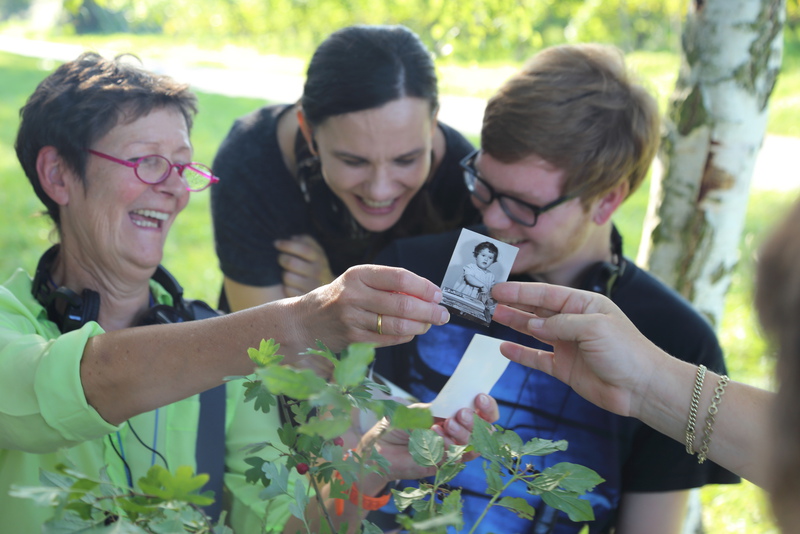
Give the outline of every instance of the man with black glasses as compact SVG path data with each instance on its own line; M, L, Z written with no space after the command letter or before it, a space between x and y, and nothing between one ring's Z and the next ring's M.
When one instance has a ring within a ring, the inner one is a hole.
M489 100L483 122L480 149L463 159L464 176L474 203L482 213L484 234L516 246L519 250L511 271L511 281L539 281L591 290L610 296L644 334L668 353L720 373L726 372L721 350L712 328L685 300L623 256L622 240L610 219L618 207L641 184L656 153L659 140L658 110L654 98L628 76L621 53L612 48L592 45L550 47L536 55ZM597 518L589 524L591 533L675 534L681 530L688 490L709 483L736 483L739 478L709 462L699 465L683 446L640 423L596 408L558 381L512 362L492 392L502 409L498 426L515 431L526 441L535 437L570 442L567 451L529 460L538 471L559 462L570 462L594 469L606 480L587 496ZM379 354L375 370L423 401L432 400L450 376L474 333L487 333L485 328L453 320L408 343ZM458 232L397 241L378 258L381 263L405 267L437 283L441 282ZM475 532L578 533L583 528L532 495L521 485L509 488L503 495L525 498L537 511L533 520L524 519L501 507L492 508ZM463 487L465 524L471 528L488 503L486 476L477 461L453 480L452 487ZM533 339L493 322L487 331L490 336L532 346L546 347Z

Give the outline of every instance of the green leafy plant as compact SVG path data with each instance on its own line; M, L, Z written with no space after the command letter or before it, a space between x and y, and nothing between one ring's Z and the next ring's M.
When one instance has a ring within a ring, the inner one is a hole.
M374 357L374 346L362 344L351 345L338 357L321 344L308 355L324 358L333 366L332 381L325 381L309 369L300 370L281 365L284 357L278 354L279 345L270 340L263 341L258 349L250 349L249 355L258 366L255 377L246 381L246 399L265 413L280 405L286 422L278 433L282 444L264 443L253 445L253 454L266 447L274 447L286 457L285 467L253 456L247 460L252 467L247 474L248 480L266 486L261 498L268 499L288 490L289 471L293 468L309 476L310 485L319 495L320 484L329 483L337 470L341 475L345 486L333 489L339 492L348 488L360 473L366 470L388 472L389 464L373 450L367 458L350 456L343 459L340 436L351 427L353 409L373 411L378 418L386 415L388 423L383 431L394 428L410 431L409 452L418 465L437 468L432 482L421 481L419 487L393 491L394 501L400 511L413 510L413 514L399 514L398 523L409 532L445 532L447 526L463 529L461 496L459 489L452 489L447 485L463 468L462 455L474 450L482 456L491 500L469 532L473 532L492 506L502 506L525 518L532 518L536 511L523 499L503 496L503 491L514 483L526 483L528 493L540 496L549 505L566 513L574 521L591 521L594 517L591 505L580 497L603 480L593 470L570 463L560 463L539 472L523 461L526 456L542 456L567 449L567 442L533 439L525 444L515 432L493 426L476 416L471 443L467 446L450 446L446 451L443 439L429 428L434 420L425 408L409 408L391 400L376 399L373 393L377 391L388 393L388 389L366 378L368 367ZM295 501L291 513L305 522L305 509L312 501L308 493L298 494L299 484L294 491ZM365 522L364 532L381 532L375 526ZM333 524L328 522L329 531L335 531Z
M103 470L97 478L92 478L61 463L54 472L42 472L40 476L41 487L16 487L10 492L13 496L32 499L40 505L55 507L54 515L44 526L45 533L89 532L96 534L110 533L121 534L173 534L177 532L190 532L196 534L231 534L232 530L224 526L225 514L215 526L200 508L215 502L211 492L198 493L199 489L208 481L208 474L195 475L189 466L179 466L174 474L159 465L152 466L145 477L139 478L138 485L141 491L136 492L112 482Z
M310 369L296 369L285 365L274 340L262 340L259 348L247 351L257 368L253 376L244 377L245 400L264 413L280 408L284 422L278 432L280 443L264 442L252 444L248 449L246 480L263 486L260 496L265 502L287 494L290 498L289 512L302 521L308 534L312 532L308 519L308 506L318 506L323 520L318 533L346 532L347 524L336 528L320 497L322 485L331 484L330 497L347 499L347 492L355 481L370 471L386 475L391 464L374 449L345 454L342 436L352 428L354 415L368 410L381 420L380 434L396 429L410 432L409 453L417 464L437 469L432 481L422 480L418 487L392 491L395 504L401 512L396 519L405 531L444 533L448 527L463 528L461 491L448 485L464 467L463 456L475 450L482 456L490 501L469 532L473 532L491 507L502 506L525 518L533 518L535 511L525 500L502 495L511 484L526 483L528 493L540 496L547 504L568 514L573 521L591 521L594 517L591 505L580 497L603 480L591 469L569 463L559 463L540 472L524 461L525 457L546 455L567 449L567 442L534 439L524 443L516 433L492 425L476 416L470 445L445 447L443 438L430 429L434 419L427 408L408 407L377 393L389 394L388 388L365 378L374 356L374 346L354 343L337 356L320 343L306 355L326 361L333 368L330 382ZM40 487L14 488L13 496L34 499L39 505L55 507L54 517L45 525L45 532L73 532L151 534L186 532L198 534L231 534L223 515L218 524L212 524L200 507L213 503L212 493L199 493L209 476L195 475L189 467L181 466L174 473L155 465L138 482L139 492L112 483L103 471L96 480L62 464L53 472L42 472ZM281 461L266 460L256 454L269 447L280 451ZM362 533L373 534L382 532L376 525L362 521ZM293 471L306 476L309 484L293 483Z

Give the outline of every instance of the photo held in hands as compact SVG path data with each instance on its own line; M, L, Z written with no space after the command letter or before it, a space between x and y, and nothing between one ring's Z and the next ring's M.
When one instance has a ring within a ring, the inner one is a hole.
M443 297L441 304L448 308L453 315L488 327L497 304L491 297L491 290L494 284L506 281L518 251L516 247L488 237L467 229L462 229L442 283Z

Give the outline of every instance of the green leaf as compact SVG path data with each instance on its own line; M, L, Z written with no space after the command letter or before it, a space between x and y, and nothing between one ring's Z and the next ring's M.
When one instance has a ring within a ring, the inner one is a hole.
M405 405L391 399L374 399L366 403L357 403L359 409L372 411L376 414L376 418L379 419L384 416L391 421L394 417L396 410L400 407Z
M47 487L32 487L12 486L9 495L16 497L34 500L37 506L47 507L56 506L69 495L66 491L59 488Z
M122 498L115 501L116 505L128 515L132 518L136 518L138 515L149 516L158 513L165 501L161 499L157 499L154 501L153 499L133 498Z
M491 461L498 461L500 453L500 448L494 437L494 433L490 424L475 414L473 418L473 429L470 440L470 445L485 459Z
M280 495L285 495L288 491L288 482L289 474L285 465L273 462L265 462L262 467L266 477L270 480L270 485L260 492L259 497L263 500L270 500Z
M442 515L447 516L454 516L457 520L452 524L457 531L463 528L463 503L461 499L461 490L453 490L444 499L442 503L441 510Z
M282 443L288 447L286 448L290 448L294 447L295 443L297 439L297 431L295 426L292 423L288 422L281 426L278 430L278 435Z
M210 492L198 495L197 491L205 485L210 477L206 474L194 475L192 468L188 466L179 466L174 475L161 466L153 465L148 471L146 476L139 479L139 486L144 492L166 500L175 500L188 502L201 506L206 506L214 502Z
M547 469L547 471L560 473L564 475L560 485L564 490L579 493L584 493L591 490L597 485L605 481L604 479L591 469L580 465L566 462L562 462Z
M495 432L494 436L501 449L505 449L511 456L521 457L522 455L520 451L523 447L522 439L514 432L510 430L505 430L501 432Z
M493 496L499 494L502 490L504 486L504 482L501 477L500 470L500 466L497 464L492 464L484 461L484 471L486 476L487 486L486 493Z
M521 447L520 451L521 455L525 455L542 456L550 454L554 452L567 450L568 444L565 440L554 441L534 438Z
M321 419L316 417L311 418L307 423L301 425L298 429L299 433L311 436L319 436L324 440L328 440L343 435L350 427L352 422L349 413L348 415L336 418Z
M432 517L427 517L429 514L416 514L415 519L424 515L427 516L413 522L413 528L415 532L432 532L445 534L447 531L445 527L451 526L460 525L462 521L461 517L458 514L452 513L438 515L437 514Z
M300 370L284 366L272 366L267 368L259 369L258 374L261 378L269 391L275 395L285 395L297 399L305 400L315 394L319 393L327 387L327 382L310 369L306 369Z
M66 509L74 511L80 518L87 521L92 519L93 504L83 501L73 501L66 505Z
M64 473L69 469L62 464L55 467L58 472L55 472L40 470L39 476L39 480L43 485L65 489L70 489L75 481L77 477Z
M253 484L260 483L264 486L268 486L270 482L264 473L262 467L265 462L262 458L256 457L249 457L244 460L251 467L245 471L246 482Z
M369 459L369 463L379 471L381 471L384 473L388 473L391 466L391 463L375 449L371 449L371 453Z
M543 470L539 477L528 483L541 491L552 491L559 487L567 491L571 491L580 494L590 490L605 480L592 470L582 466L566 462L562 462Z
M254 409L259 410L265 413L269 413L272 406L277 406L277 399L267 388L261 381L246 381L243 385L246 391L244 396L245 402L249 402L255 400Z
M433 490L432 488L416 488L406 487L402 491L392 490L393 498L395 505L400 512L404 511L415 502L423 499L432 494Z
M294 501L289 503L288 509L293 516L304 521L306 507L308 506L309 498L304 485L299 482L295 484L294 491Z
M253 362L259 367L264 367L279 363L283 360L284 356L277 354L277 352L280 348L280 344L273 339L266 340L262 339L258 349L252 348L248 348L248 355Z
M350 345L342 352L340 361L336 365L333 375L335 382L343 388L348 388L357 386L365 378L369 364L374 360L375 350L375 345L367 343L355 343Z
M91 493L98 485L99 487L99 482L85 478L77 480L72 486L71 489L72 490L69 496L72 499L79 499L84 497L87 493Z
M171 518L160 522L150 522L148 528L155 534L174 534L177 532L185 532L183 521L177 518Z
M309 400L310 405L316 407L325 407L330 411L337 410L341 412L350 412L352 408L347 396L334 389L329 387L317 394L312 396Z
M417 464L424 467L435 466L441 461L444 454L444 442L443 438L430 429L416 429L411 434L409 444L409 451L412 457Z
M469 451L472 451L473 449L471 445L461 445L451 444L447 450L447 457L446 464L460 462L464 454Z
M535 514L535 508L530 505L524 498L516 497L503 497L498 502L497 500L496 505L504 507L514 512L518 516L524 519L532 520Z
M384 531L376 525L366 520L362 520L362 534L383 534Z
M439 467L437 475L437 483L441 485L446 484L452 480L459 473L467 466L462 462L453 462L451 463L447 463Z
M302 353L305 355L312 355L321 356L327 359L335 365L337 364L339 359L336 354L331 351L321 340L316 340L317 349L313 349L309 348L306 352Z
M317 435L312 435L298 434L294 450L299 451L312 451L319 450L324 440L323 438Z
M588 501L581 499L575 494L558 490L544 493L541 496L544 502L550 506L566 513L573 522L593 521L595 518L591 505Z
M428 429L433 423L433 418L429 409L420 407L410 408L404 405L398 404L390 421L393 428L409 431L416 429Z
M342 479L336 478L332 479L329 488L329 496L332 498L339 498L348 499L348 493L346 493L350 486L350 484L346 484Z
M404 514L398 514L395 516L395 520L400 527L405 531L411 532L413 527L413 519L411 516Z

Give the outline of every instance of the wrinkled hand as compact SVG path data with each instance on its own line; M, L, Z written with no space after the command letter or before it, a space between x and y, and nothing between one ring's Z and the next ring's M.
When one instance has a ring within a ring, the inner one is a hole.
M499 304L494 314L494 320L553 346L552 353L507 342L501 345L501 352L511 360L546 373L569 385L584 398L605 409L624 416L635 415L652 379L657 379L658 363L668 356L643 336L617 306L607 298L598 294L549 284L508 282L495 285L492 294Z
M294 320L294 324L301 332L298 338L306 340L307 346L313 346L315 340L322 340L333 352L338 352L353 342L367 342L385 346L408 342L415 336L427 332L431 324L442 325L450 319L446 309L438 304L442 296L441 290L433 283L404 269L372 265L360 265L351 268L331 283L298 298L296 302L301 308L301 315ZM382 334L377 333L378 314L382 315Z
M274 244L279 253L278 262L283 270L282 279L285 295L291 297L302 295L334 280L325 251L311 235L301 235L282 240L276 240Z
M408 450L410 436L407 432L399 430L385 431L389 423L384 418L371 428L362 438L357 449L361 453L368 453L370 447L374 444L375 449L390 462L389 480L413 479L435 475L435 468L419 466L413 459ZM444 438L446 451L451 444L464 445L469 443L474 421L473 414L477 414L483 419L492 423L500 417L496 401L488 395L480 394L475 399L475 409L463 408L453 417L433 425L431 429ZM461 461L468 461L477 457L477 453L472 452L464 455ZM429 404L416 404L411 406L420 406L427 407Z

